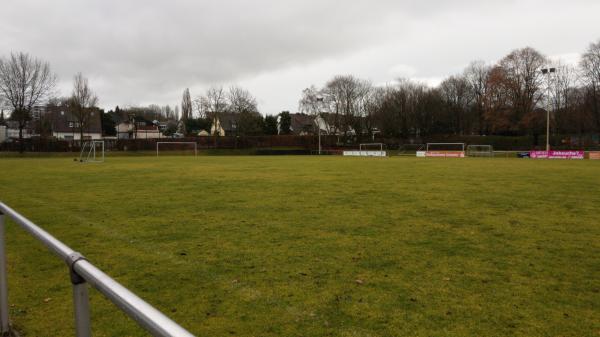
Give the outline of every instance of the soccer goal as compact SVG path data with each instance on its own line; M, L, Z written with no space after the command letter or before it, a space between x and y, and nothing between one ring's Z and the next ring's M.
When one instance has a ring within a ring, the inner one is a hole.
M425 155L427 157L459 158L465 158L465 143L427 143Z
M96 140L84 142L81 148L79 160L80 162L91 163L100 163L104 162L105 158L105 145L104 141Z
M370 157L386 157L388 152L384 150L384 143L365 143L359 145L359 151L344 151L344 156L349 156Z
M198 153L197 148L197 142L156 142L156 156L158 157L161 153L165 154L166 153L173 155L183 155L187 154L197 156Z
M467 156L470 157L494 157L494 151L492 146L490 145L471 145L467 146Z
M414 155L422 152L424 153L426 146L426 144L403 144L399 146L398 155L401 156L414 156Z

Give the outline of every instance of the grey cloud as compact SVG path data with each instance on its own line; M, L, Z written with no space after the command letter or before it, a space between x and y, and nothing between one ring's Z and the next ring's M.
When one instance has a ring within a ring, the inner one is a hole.
M448 1L433 0L413 1L367 1L299 0L285 1L262 0L252 1L235 0L215 1L152 1L2 0L7 4L0 13L0 50L7 52L11 50L27 51L50 62L61 78L63 88L67 88L73 75L80 70L90 78L104 105L131 103L175 103L184 87L205 87L213 83L229 83L300 66L310 67L324 60L352 58L355 53L375 48L398 59L388 66L404 64L418 70L417 76L428 77L443 76L445 70L463 63L466 54L472 59L496 57L512 41L502 35L509 24L531 30L532 24L512 22L510 12L515 11L514 20L526 17L517 11L530 11L538 6L548 7L562 5L560 1L478 1L470 0ZM597 1L570 1L571 15L581 15L584 21L589 10L598 9ZM485 47L480 56L473 55L475 37L484 38L488 35L497 39L495 48L489 41L482 40ZM284 93L273 87L272 95L294 97L300 93ZM568 42L563 42L567 47L559 53L576 52ZM458 43L461 48L471 44L473 50L451 50ZM514 38L513 48L521 47L522 38ZM537 40L541 37L535 32L526 32ZM470 27L468 23L472 18L479 26ZM377 80L383 75L378 73L370 75ZM454 42L447 32L457 34ZM347 72L361 71L348 68ZM265 101L275 101L264 96Z

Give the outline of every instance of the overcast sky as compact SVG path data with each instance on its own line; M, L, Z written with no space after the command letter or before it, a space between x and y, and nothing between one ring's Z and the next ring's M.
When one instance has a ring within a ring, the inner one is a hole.
M69 95L73 75L81 70L100 98L100 106L109 110L116 105L179 104L183 89L189 87L193 97L203 93L209 86L239 84L249 89L258 99L261 112L273 115L283 110L296 111L301 90L313 84L320 86L336 74L353 74L379 84L388 83L401 76L436 84L447 75L460 72L472 60L496 61L514 49L530 45L548 56L565 58L567 62L576 62L578 55L592 42L600 39L600 1L596 0L486 0L369 0L279 0L223 0L219 1L149 0L140 1L114 0L3 0L0 12L0 54L6 55L12 51L23 51L48 61L59 76L61 95Z

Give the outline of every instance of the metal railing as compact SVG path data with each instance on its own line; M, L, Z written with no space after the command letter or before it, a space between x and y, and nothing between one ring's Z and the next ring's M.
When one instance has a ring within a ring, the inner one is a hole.
M64 244L35 224L0 201L0 331L3 337L10 334L8 296L7 270L6 265L5 238L5 215L9 217L42 243L65 262L69 268L70 277L73 287L73 296L76 337L86 337L91 336L90 310L87 283L91 285L135 321L143 328L154 336L162 336L193 337L193 335L146 302L107 275L88 261L81 255Z

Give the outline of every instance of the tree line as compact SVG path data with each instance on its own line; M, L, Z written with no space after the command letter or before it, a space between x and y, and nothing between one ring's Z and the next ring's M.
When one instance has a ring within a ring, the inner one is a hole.
M302 91L299 103L299 112L322 117L327 123L329 133L349 137L372 137L376 135L406 139L436 135L531 135L536 138L545 131L546 112L551 110L551 127L554 134L582 134L600 133L600 40L587 46L578 65L569 65L559 61L554 64L540 52L530 47L514 50L494 64L474 60L463 72L448 77L436 87L408 79L399 79L393 84L377 87L367 80L350 75L336 76L320 88L313 85ZM154 105L111 110L125 116L137 115L151 121L172 121L170 131L189 135L201 130L211 131L218 120L233 120L236 135L285 134L290 132L290 113L283 113L278 116L264 116L259 112L257 100L247 89L235 85L226 89L221 86L210 87L205 93L193 99L188 88L184 90L180 105L174 107ZM74 76L72 93L69 97L53 100L57 78L48 63L24 53L12 53L7 57L0 57L0 99L12 107L9 119L17 122L21 142L23 137L23 130L31 119L34 107L48 102L66 107L75 116L80 134L84 133L92 111L97 110L98 96L91 90L86 78L80 73ZM103 113L102 126L114 131L114 127ZM541 72L551 67L553 71Z
M278 135L278 116L268 115L264 116L259 112L257 100L248 90L237 85L233 85L226 89L221 86L212 86L203 94L192 99L189 88L184 89L182 96L181 103L173 108L169 105L161 106L154 104L147 106L141 106L121 108L117 107L113 110L108 111L108 113L115 113L121 116L129 116L134 115L148 121L167 122L166 136L170 136L176 133L189 136L195 136L201 131L211 131L214 123L227 119L233 121L236 129L235 134L242 136L267 135Z
M583 134L600 132L600 41L589 45L577 66L567 65L560 61L553 63L538 51L530 47L514 50L495 64L488 64L482 61L474 61L461 73L448 77L439 85L434 87L408 79L400 79L395 83L381 87L372 85L369 81L349 75L334 77L321 88L311 86L303 91L299 104L301 112L324 116L332 127L330 132L343 135L379 133L387 137L409 138L442 134L465 135L531 135L536 138L545 131L546 111L551 111L551 127L554 134ZM552 68L547 73L541 70Z

